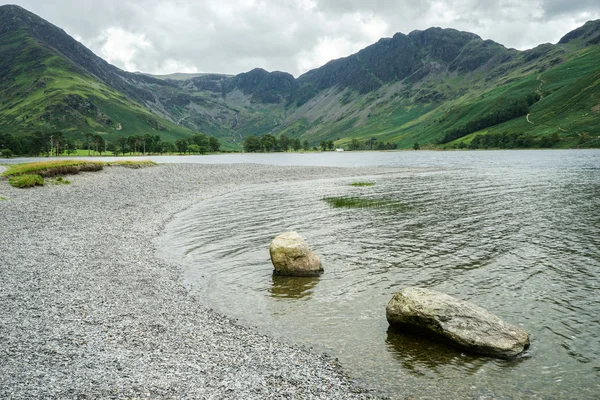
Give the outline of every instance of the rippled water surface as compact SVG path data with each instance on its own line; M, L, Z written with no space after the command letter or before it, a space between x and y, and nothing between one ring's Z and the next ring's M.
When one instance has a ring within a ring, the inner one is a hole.
M402 166L394 173L357 179L340 179L260 186L202 202L176 217L168 227L162 244L166 256L184 262L187 282L211 307L273 335L325 351L336 357L363 384L398 396L512 398L598 398L600 387L600 151L507 151L454 153L445 160L444 153L410 153L410 161L399 159L408 153L389 153L383 166ZM510 361L468 355L419 337L403 336L388 330L384 309L391 296L405 286L423 286L474 302L529 331L533 345L524 357ZM289 229L300 232L322 259L326 273L320 278L274 278L267 247L274 236ZM350 196L390 200L407 207L355 209L332 208L321 199L330 196ZM350 187L355 180L376 182L372 187Z

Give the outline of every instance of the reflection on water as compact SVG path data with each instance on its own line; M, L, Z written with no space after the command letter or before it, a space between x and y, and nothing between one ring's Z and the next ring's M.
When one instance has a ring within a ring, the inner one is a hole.
M469 374L475 374L488 363L486 358L482 357L473 356L453 347L435 340L425 335L414 332L400 332L390 327L387 331L386 343L390 352L393 353L398 360L406 370L418 375L427 376L435 376L442 379L446 378L442 371L442 367L446 365L460 366L463 372Z
M377 184L371 187L351 187L352 179L327 180L262 186L208 200L176 217L168 227L163 242L167 257L179 259L186 266L185 280L212 307L276 336L286 337L331 353L364 384L392 394L427 396L431 398L565 398L594 399L600 391L600 225L600 152L508 152L470 152L461 168L454 159L445 165L442 153L419 155L430 168L401 170L396 173L364 178ZM407 286L424 286L477 304L531 333L531 347L526 358L510 361L472 356L417 336L408 337L389 332L385 314L385 306L394 293ZM289 229L298 231L322 260L325 272L321 277L304 280L273 277L268 248L273 237ZM403 208L332 208L321 200L325 197L387 198L409 207Z
M273 274L272 279L273 284L269 291L272 297L278 299L300 299L309 297L313 294L313 290L319 281L319 277L290 277L274 275Z

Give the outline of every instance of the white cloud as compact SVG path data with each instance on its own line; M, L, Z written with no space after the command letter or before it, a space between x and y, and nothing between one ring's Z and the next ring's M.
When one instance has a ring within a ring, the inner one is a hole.
M152 49L152 43L146 38L144 34L138 34L126 31L117 27L109 27L101 32L97 40L96 46L98 46L100 56L110 63L121 65L127 70L132 71L138 70L138 66L136 63L137 55L142 52Z
M522 49L546 42L556 42L566 33L591 19L600 19L600 0L421 0L217 0L127 0L53 0L11 0L59 26L98 54L121 68L156 73L178 72L169 68L183 68L188 71L239 73L256 67L290 72L297 76L310 68L317 67L332 59L353 53L383 37L389 37L397 32L408 33L413 30L437 26L473 32L486 39L491 39L507 46Z

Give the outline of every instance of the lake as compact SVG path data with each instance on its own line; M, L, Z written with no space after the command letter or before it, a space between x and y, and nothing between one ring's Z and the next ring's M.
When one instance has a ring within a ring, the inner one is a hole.
M594 399L600 392L600 150L525 151L429 152L423 151L284 154L237 154L213 156L144 157L158 162L251 163L283 165L360 166L397 168L397 172L357 179L376 183L369 187L350 187L354 179L334 179L261 186L203 201L179 215L167 226L162 245L166 255L181 262L185 269L185 283L209 306L263 332L336 356L359 383L395 397L462 398L497 398ZM392 295L406 286L423 286L474 302L531 333L531 349L513 361L471 355L417 336L405 336L389 330L384 309ZM321 258L326 272L321 278L274 278L267 248L274 236L287 230L298 230ZM403 207L353 209L331 208L322 198L334 196L349 196L392 202Z
M86 159L102 161L133 160L150 160L160 163L238 164L244 163L291 166L371 167L424 168L485 168L497 166L510 165L515 168L525 168L534 167L545 168L554 163L572 165L573 159L581 159L582 165L593 168L597 167L600 150L519 150L511 151L503 150L501 151L428 151L358 152L260 153L239 153L212 155L160 156L110 157L58 157L22 158L0 159L0 164L8 164L63 159Z
M600 150L567 151L414 152L318 154L225 156L251 162L281 164L398 167L398 173L359 178L376 184L370 187L352 187L353 179L335 179L262 186L207 200L178 215L167 227L163 245L169 255L185 265L185 282L211 307L271 335L299 343L337 357L359 383L386 393L441 398L598 398L600 384ZM531 348L521 357L509 361L471 355L417 336L405 336L389 330L384 309L392 295L406 286L423 286L474 302L531 333ZM320 278L274 278L267 248L274 236L289 229L300 232L322 260L326 273ZM330 196L348 196L395 202L403 207L353 209L331 208L322 198Z

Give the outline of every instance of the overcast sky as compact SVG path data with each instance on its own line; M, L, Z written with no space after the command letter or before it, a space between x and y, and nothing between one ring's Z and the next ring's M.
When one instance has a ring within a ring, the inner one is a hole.
M155 73L196 72L241 73L256 67L289 72L297 76L330 60L352 54L383 37L389 37L397 32L408 33L414 30L436 26L473 32L486 39L491 39L508 47L527 49L546 42L556 43L563 35L589 20L600 19L600 0L286 0L189 0L12 0L11 4L18 4L57 25L107 61L125 70Z

